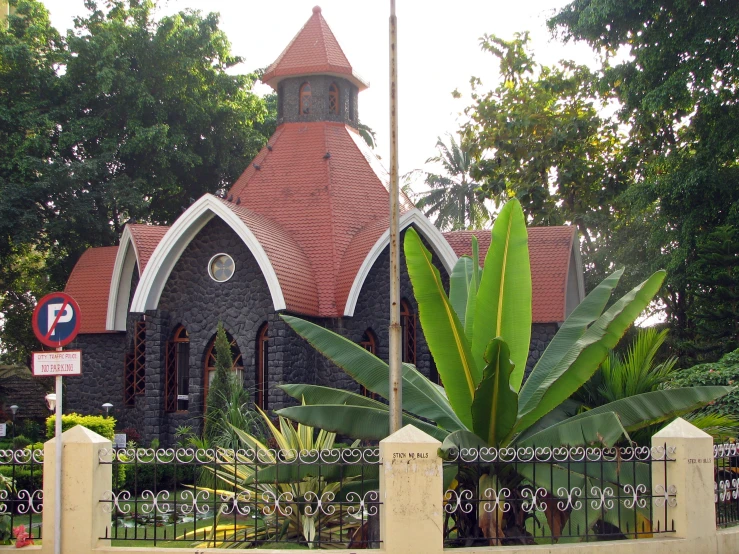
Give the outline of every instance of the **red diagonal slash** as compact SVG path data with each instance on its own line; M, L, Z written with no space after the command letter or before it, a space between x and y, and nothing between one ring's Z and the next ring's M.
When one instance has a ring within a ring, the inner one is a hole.
M45 337L48 340L55 329L58 323L59 319L64 312L68 304L68 300L64 299L62 307L58 312L52 325L49 329Z

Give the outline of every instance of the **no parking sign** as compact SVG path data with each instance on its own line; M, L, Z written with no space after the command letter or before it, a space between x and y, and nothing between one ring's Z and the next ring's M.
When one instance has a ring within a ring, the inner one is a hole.
M45 295L38 303L33 313L32 324L34 332L39 341L46 346L58 348L70 343L78 334L80 327L80 309L77 303L70 295L60 292Z

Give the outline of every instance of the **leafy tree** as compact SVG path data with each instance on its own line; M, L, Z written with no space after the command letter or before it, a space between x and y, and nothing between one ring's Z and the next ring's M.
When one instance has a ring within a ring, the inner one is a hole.
M169 224L196 198L207 192L214 193L233 183L275 128L267 104L275 108L274 99L263 100L250 91L256 74L238 75L231 72L241 59L231 54L229 42L218 26L218 16L187 10L155 21L156 2L148 0L87 1L88 14L77 18L64 42L50 25L47 11L35 0L17 0L17 17L11 16L9 30L0 29L0 282L9 293L0 298L5 325L2 334L3 347L18 361L28 354L29 319L17 330L6 323L23 321L33 300L48 289L64 285L75 262L87 247L115 245L125 223L133 221ZM37 278L29 289L28 280L12 274L13 262L27 256L41 256L45 288Z
M435 226L443 230L476 229L482 228L489 219L489 215L479 195L479 185L470 177L471 159L467 147L458 143L450 134L448 147L439 136L436 145L438 154L428 159L425 163L440 163L446 174L441 175L425 171L425 184L431 189L417 194L416 207L424 211L426 216L435 217Z
M679 387L724 385L733 387L729 394L711 403L704 409L704 413L722 416L728 416L739 419L739 390L736 386L739 381L739 348L724 355L719 361L700 364L680 370L675 374L672 386Z
M481 47L498 59L502 81L495 89L486 91L479 78L471 78L473 104L465 110L470 120L463 128L464 141L475 161L471 175L481 182L483 194L501 204L514 195L519 200L528 219L533 225L559 225L567 223L576 225L584 241L583 246L590 280L594 286L609 272L611 264L604 259L609 235L608 230L613 199L625 188L620 165L620 138L616 124L600 115L599 110L606 100L599 93L597 76L586 67L566 61L551 67L538 65L529 49L529 34L523 33L508 41L488 34L481 39Z
M221 421L228 408L228 401L231 396L231 391L234 378L233 371L233 361L230 342L222 323L218 323L215 342L215 367L213 379L209 386L206 402L206 412L204 432L204 438L209 441L213 440L216 434L221 427Z
M693 268L700 256L700 239L720 226L739 224L739 37L739 13L733 0L698 2L690 0L640 0L636 3L605 0L575 0L563 8L548 24L566 39L583 40L606 55L601 86L613 91L622 106L618 115L630 132L624 158L629 159L631 186L623 199L613 229L615 259L635 261L637 276L647 275L657 264L667 267L669 276L661 299L674 334L680 343L689 343L696 336L689 317L704 290L710 287ZM611 55L624 48L631 56L619 56L614 64Z

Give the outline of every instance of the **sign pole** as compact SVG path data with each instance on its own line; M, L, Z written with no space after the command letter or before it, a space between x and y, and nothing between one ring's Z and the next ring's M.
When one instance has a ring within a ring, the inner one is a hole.
M62 470L62 389L62 376L58 374L55 378L56 407L55 416L55 435L56 443L55 459L55 520L54 524L55 528L55 535L54 550L55 554L61 554L61 516ZM62 351L62 348L58 346L57 351Z

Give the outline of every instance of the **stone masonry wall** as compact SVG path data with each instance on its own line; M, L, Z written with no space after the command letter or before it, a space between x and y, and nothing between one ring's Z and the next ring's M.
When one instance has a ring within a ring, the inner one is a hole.
M337 121L345 123L356 128L358 124L358 111L357 106L358 88L345 79L335 77L315 75L304 77L288 78L279 83L278 125L287 122ZM310 84L311 90L311 107L310 114L299 114L299 105L300 87L306 82ZM339 87L339 114L329 113L329 87L333 82Z

